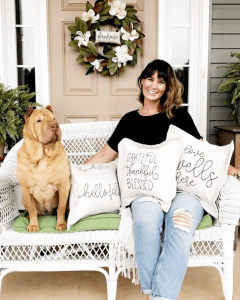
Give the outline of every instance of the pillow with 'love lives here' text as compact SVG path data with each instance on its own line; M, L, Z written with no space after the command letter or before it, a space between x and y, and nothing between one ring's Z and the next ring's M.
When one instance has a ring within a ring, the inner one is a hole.
M182 147L180 139L171 139L160 144L154 145L146 145L138 143L124 137L118 146L119 155L117 172L121 196L122 206L128 206L137 196L144 195L152 196L158 199L161 204L162 208L166 213L169 209L172 201L176 194L176 170L179 160Z
M93 215L114 212L120 208L120 197L116 171L116 162L106 164L82 165L76 165L70 162L71 170L71 187L69 205L70 210L67 223L67 230L78 221L83 218Z
M225 146L216 146L199 140L174 125L170 125L167 135L167 139L177 138L181 138L182 142L182 151L176 174L177 186L177 190L189 193L197 197L206 211L213 216L217 218L218 217L218 213L215 202L222 187L227 179L227 174L230 161L234 148L233 142Z

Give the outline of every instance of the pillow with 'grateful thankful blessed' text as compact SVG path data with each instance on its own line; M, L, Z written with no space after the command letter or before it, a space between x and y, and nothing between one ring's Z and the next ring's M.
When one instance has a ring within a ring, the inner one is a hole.
M214 217L218 217L218 213L215 202L222 187L227 179L227 174L230 161L234 148L233 142L225 146L216 146L199 140L174 125L170 125L167 135L167 139L178 138L182 139L182 150L176 173L177 186L177 190L189 193L197 197L206 211Z
M70 210L67 223L67 229L68 229L79 220L86 217L98 214L114 212L120 208L120 200L119 189L116 172L116 162L112 163L105 164L81 165L76 165L71 162L71 187L69 205Z
M166 213L169 209L172 201L176 194L176 170L180 156L182 147L180 139L171 139L160 144L154 145L146 145L138 143L124 137L118 146L119 155L118 162L118 167L117 171L121 196L122 206L128 206L137 196L144 195L148 195L157 198L161 204L162 208Z

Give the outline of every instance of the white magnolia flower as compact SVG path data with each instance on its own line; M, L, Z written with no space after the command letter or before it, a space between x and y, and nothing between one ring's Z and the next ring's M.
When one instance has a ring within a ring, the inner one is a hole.
M87 12L83 12L82 15L82 19L86 22L90 20L93 22L91 23L96 23L99 18L100 18L99 14L98 13L95 17L95 13L93 9L91 9Z
M80 47L82 45L87 46L87 45L89 41L89 39L91 35L90 31L87 31L84 35L81 31L77 31L76 34L80 35L76 37L75 36L74 40L78 40L78 47Z
M94 65L94 70L96 70L100 72L101 72L103 68L100 64L104 59L98 59L100 60L96 59L95 61L90 63L93 67Z
M131 40L129 41L134 41L134 40L139 38L139 35L135 29L133 29L133 24L131 23L132 30L131 33L127 32L122 26L121 29L122 34L123 32L122 39L127 41Z
M125 66L127 62L128 61L133 59L133 57L128 54L128 47L125 45L121 45L123 46L117 46L115 49L115 51L116 57L112 58L112 60L113 62L118 63L118 67L120 68L122 63L124 67Z
M111 6L109 13L110 15L115 16L119 19L124 19L126 17L127 13L126 9L125 11L126 5L126 3L123 3L119 0L114 0L112 4L111 2L107 3Z

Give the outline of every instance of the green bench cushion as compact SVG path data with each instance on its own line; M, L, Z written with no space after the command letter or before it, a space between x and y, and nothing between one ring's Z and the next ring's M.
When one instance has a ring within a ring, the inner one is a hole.
M62 232L56 230L57 219L57 215L53 215L39 216L38 218L40 229L37 233L70 233L82 231L101 230L117 230L119 226L120 220L120 214L100 214L98 215L91 216L82 219L75 224L71 226L69 231L66 230ZM30 233L27 231L27 227L29 224L29 218L26 217L27 213L25 212L16 219L12 225L15 230L21 233Z
M109 214L100 214L84 218L79 221L75 224L71 226L69 231L66 230L62 232L56 230L57 216L53 215L39 216L38 218L40 229L37 233L70 233L83 231L100 230L117 230L119 226L120 222L120 214L113 214L107 213ZM21 233L30 233L27 231L27 227L29 224L29 219L27 216L27 210L22 215L17 218L12 225L15 230ZM202 219L197 229L197 230L206 229L212 227L212 220L211 216L207 213Z

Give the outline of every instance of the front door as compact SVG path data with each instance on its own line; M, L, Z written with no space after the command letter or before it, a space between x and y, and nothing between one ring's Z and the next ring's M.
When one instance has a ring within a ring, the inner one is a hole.
M70 39L70 33L67 26L74 25L75 17L78 16L82 19L82 12L86 11L86 1L82 0L48 0L49 22L50 63L51 98L51 102L54 112L59 123L118 120L127 112L139 108L138 98L139 90L137 83L137 79L144 67L151 61L157 58L157 40L158 0L152 0L150 5L148 0L122 1L134 6L137 11L137 16L142 23L139 30L145 34L143 41L143 54L138 54L138 61L136 66L127 66L125 72L118 77L116 74L112 76L104 76L96 72L86 75L86 68L75 60L79 54L76 48L68 46ZM94 1L90 0L91 4L94 5Z

